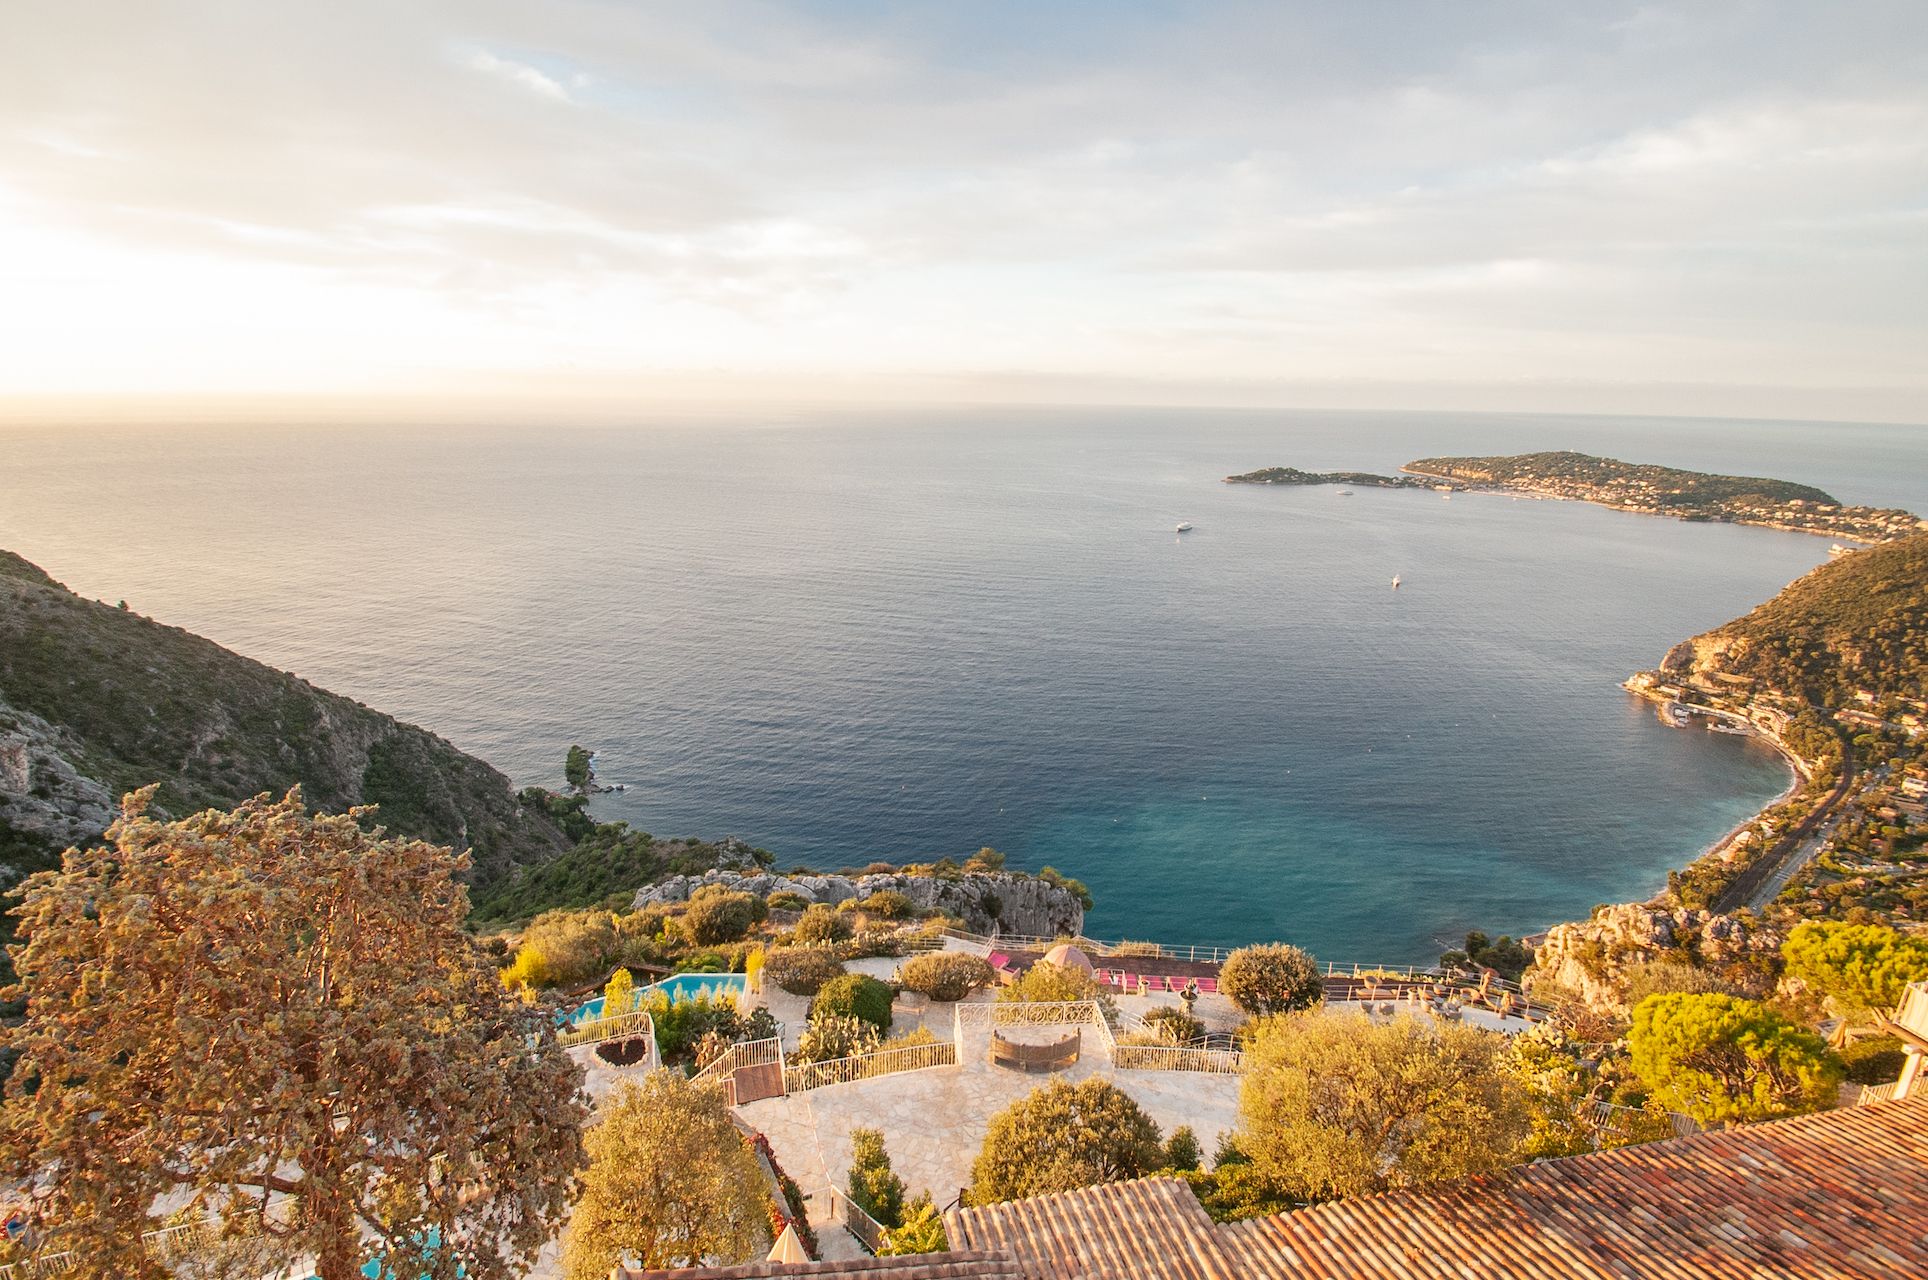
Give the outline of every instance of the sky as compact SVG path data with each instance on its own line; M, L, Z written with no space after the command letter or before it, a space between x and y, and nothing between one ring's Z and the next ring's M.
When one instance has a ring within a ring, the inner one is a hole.
M0 416L356 404L376 413L536 406L622 415L661 399L988 400L1676 413L1928 422L1928 5L1916 0L1682 2L1362 0L1352 3L872 3L761 4L479 0L0 0Z

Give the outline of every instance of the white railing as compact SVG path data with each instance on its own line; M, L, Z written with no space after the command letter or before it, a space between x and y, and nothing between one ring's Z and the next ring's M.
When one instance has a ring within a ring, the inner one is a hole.
M1652 1117L1658 1114L1665 1114L1673 1137L1683 1137L1702 1132L1702 1127L1693 1117L1677 1112L1657 1113L1604 1101L1596 1101L1586 1107L1585 1115L1596 1127L1611 1133L1619 1133L1629 1121L1637 1117Z
M1928 1040L1928 981L1911 983L1905 990L1901 1001L1891 1019L1899 1027Z
M844 1226L873 1255L880 1253L887 1243L887 1229L847 1196L833 1187L828 1188L833 1219Z
M1843 1084L1841 1091L1843 1105L1857 1106L1893 1100L1899 1092L1901 1082L1898 1080L1878 1085L1865 1085Z
M777 1065L782 1063L782 1043L779 1036L760 1040L740 1042L732 1045L719 1057L692 1078L692 1083L704 1082L720 1084L730 1078L738 1068Z
M814 1063L786 1066L784 1070L785 1092L798 1093L825 1086L870 1079L886 1075L931 1068L956 1066L958 1059L955 1041L938 1041L931 1043L882 1049L872 1053Z
M1215 1049L1167 1045L1141 1045L1120 1043L1112 1049L1113 1066L1122 1070L1158 1070L1237 1074L1243 1070L1243 1056L1239 1051L1230 1049Z
M257 1230L228 1226L218 1217L210 1217L143 1232L139 1239L147 1253L163 1267L171 1267L196 1259L252 1248L273 1251L273 1240ZM67 1250L0 1266L0 1280L35 1280L66 1275L77 1267L78 1252ZM272 1257L263 1259L263 1273L273 1269Z
M599 1044L614 1040L645 1036L650 1039L652 1061L655 1055L653 1020L647 1011L638 1010L620 1014L587 1020L558 1033L558 1043L565 1049Z

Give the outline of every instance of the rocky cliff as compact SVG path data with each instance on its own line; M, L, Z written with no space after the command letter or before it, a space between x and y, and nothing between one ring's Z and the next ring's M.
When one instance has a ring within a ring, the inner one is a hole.
M685 901L695 889L712 883L761 896L787 891L812 902L835 904L888 889L903 893L920 912L939 912L961 918L971 931L1045 936L1075 936L1082 931L1084 910L1074 893L1044 881L1012 873L964 874L954 879L897 872L868 874L854 877L839 875L780 875L721 868L693 876L678 875L636 891L634 907Z
M106 827L123 792L158 782L155 809L176 816L300 784L310 805L335 812L357 804L379 804L378 821L395 832L473 850L477 880L495 879L517 865L552 857L569 843L546 813L520 804L506 776L438 737L173 627L74 594L20 557L0 551L0 821L13 831L59 846L91 838Z
M1777 931L1733 916L1639 904L1620 904L1599 908L1590 920L1557 925L1535 950L1533 966L1527 977L1529 988L1544 994L1550 985L1571 993L1596 1010L1625 1014L1629 981L1639 967L1663 961L1700 967L1718 975L1769 963L1778 951L1782 937Z

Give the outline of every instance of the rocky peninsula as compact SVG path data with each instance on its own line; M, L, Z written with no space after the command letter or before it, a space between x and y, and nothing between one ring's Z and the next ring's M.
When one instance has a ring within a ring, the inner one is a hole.
M1689 521L1749 524L1873 544L1915 533L1927 526L1919 517L1905 510L1846 505L1822 489L1775 479L1696 472L1650 464L1637 464L1570 451L1552 451L1518 455L1421 458L1405 464L1399 477L1360 472L1309 472L1290 467L1270 467L1226 477L1224 483L1310 486L1340 484L1385 488L1431 488L1445 491L1480 490L1586 502L1641 514L1663 515Z

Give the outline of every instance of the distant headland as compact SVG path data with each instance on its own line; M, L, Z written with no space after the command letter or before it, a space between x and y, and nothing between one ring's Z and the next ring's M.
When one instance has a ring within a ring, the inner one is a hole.
M1749 524L1875 544L1921 531L1925 522L1906 510L1845 505L1819 488L1766 478L1703 473L1650 464L1634 464L1565 450L1506 456L1422 458L1406 464L1398 477L1361 472L1309 472L1289 467L1271 467L1226 477L1226 483L1306 485L1344 484L1365 487L1500 491L1591 503L1644 514L1665 515L1691 521Z

